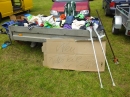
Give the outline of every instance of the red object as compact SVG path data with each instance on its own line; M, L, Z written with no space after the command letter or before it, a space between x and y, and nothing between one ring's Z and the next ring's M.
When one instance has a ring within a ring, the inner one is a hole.
M130 31L129 29L127 35L129 35L130 37Z
M35 21L36 24L39 24L37 23L39 22Z
M76 11L78 12L82 10L90 10L89 4L89 0L83 0L76 2ZM66 3L67 2L58 1L60 2L56 1L53 3L52 9L50 10L55 10L59 12L64 12L64 6Z
M66 18L65 14L61 14L60 17L61 20L64 20Z
M41 24L40 23L40 27L43 27L45 25Z
M111 2L110 5L110 7L115 7L115 2Z

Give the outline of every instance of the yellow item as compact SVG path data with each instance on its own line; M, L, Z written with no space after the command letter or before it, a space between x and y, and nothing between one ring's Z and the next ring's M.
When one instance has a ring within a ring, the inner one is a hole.
M0 0L0 20L5 17L15 14L26 11L28 11L33 7L33 3L32 0Z

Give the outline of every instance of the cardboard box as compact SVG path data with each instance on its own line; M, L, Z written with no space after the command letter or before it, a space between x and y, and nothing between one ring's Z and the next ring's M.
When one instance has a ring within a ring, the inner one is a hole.
M18 16L14 15L11 15L10 18L10 20L16 21L20 20L24 20L25 17L22 15L16 15Z
M77 42L75 40L71 39L48 39L47 41L43 43L42 50L43 53L44 51L44 57L43 66L46 66L50 68L61 69L73 70L82 71L97 71L97 67L95 59L94 54L92 47L91 41ZM94 41L94 44L97 57L99 69L100 71L104 71L105 69L105 59L103 54L102 51L99 41ZM104 41L102 41L102 44L105 51L106 51L106 42Z

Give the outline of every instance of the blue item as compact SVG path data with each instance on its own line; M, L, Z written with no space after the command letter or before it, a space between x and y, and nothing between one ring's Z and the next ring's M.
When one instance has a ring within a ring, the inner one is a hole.
M6 44L2 44L2 48L6 48L8 45Z
M11 44L9 41L6 41L5 43L4 41L4 45L3 43L1 47L2 49L5 48Z
M25 18L24 20L18 21L17 20L16 25L20 26L24 26L24 23L28 23L29 24L27 20Z
M32 14L24 14L25 17L27 17L31 15Z
M71 25L74 19L74 16L66 16L66 20L65 23Z
M100 22L98 21L100 20L92 19L92 23L95 23L99 25Z
M2 27L4 27L8 33L9 30L8 27L15 24L15 22L14 21L10 21L8 22L4 22L6 23L2 24Z

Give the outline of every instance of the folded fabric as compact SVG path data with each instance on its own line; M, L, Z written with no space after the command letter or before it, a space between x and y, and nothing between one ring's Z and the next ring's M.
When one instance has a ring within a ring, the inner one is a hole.
M66 29L72 29L71 25L67 24L64 24L63 28Z
M15 24L19 26L24 26L24 23L27 23L28 25L28 21L25 19L23 20L17 21Z
M7 21L9 22L4 22L6 23L2 24L2 27L6 29L7 33L9 31L8 27L16 23L14 22L16 21Z
M74 19L74 16L66 16L66 18L65 23L71 25Z
M72 29L80 29L80 27L85 25L85 21L81 20L83 21L80 21L74 20L72 24Z

